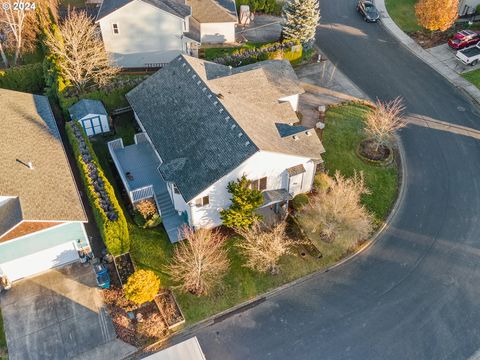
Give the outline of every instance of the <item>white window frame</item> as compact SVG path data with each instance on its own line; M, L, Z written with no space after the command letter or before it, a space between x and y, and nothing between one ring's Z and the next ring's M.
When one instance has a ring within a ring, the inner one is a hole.
M197 207L201 207L206 206L210 204L210 200L209 195L205 195L207 196L203 196L195 200L197 201L195 202ZM206 198L206 202L205 200Z

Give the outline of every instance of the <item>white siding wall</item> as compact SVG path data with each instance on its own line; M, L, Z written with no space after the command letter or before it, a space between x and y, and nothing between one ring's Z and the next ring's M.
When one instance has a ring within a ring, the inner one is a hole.
M255 154L241 165L230 173L219 180L197 196L190 203L195 205L195 200L207 195L209 196L210 204L202 207L192 206L190 217L193 226L200 227L213 227L221 225L221 221L219 211L226 208L230 205L230 195L227 191L227 185L230 181L234 181L239 178L244 174L251 180L258 179L267 176L267 190L280 189L288 189L288 176L286 169L296 165L303 164L307 172L303 176L302 192L306 192L310 191L312 186L315 166L311 159L276 153L261 151Z
M136 0L112 13L99 21L103 39L106 49L111 54L114 61L120 67L143 67L147 64L160 63L166 63L170 61L182 52L182 37L184 26L184 20L157 8L140 0ZM118 24L119 34L113 34L113 24Z
M110 125L109 127L108 117L105 115L92 114L88 114L88 115L82 118L81 120L91 119L96 117L100 117L100 119L102 126L103 132L107 132L110 131Z
M200 24L201 40L202 43L214 43L235 42L235 21L230 23L204 23Z
M299 94L295 94L295 95L288 96L283 98L280 98L279 101L283 102L288 101L291 105L294 111L296 111L298 110Z

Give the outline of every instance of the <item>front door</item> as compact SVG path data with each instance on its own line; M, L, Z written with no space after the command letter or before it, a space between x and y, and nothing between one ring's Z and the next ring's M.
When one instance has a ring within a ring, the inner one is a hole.
M303 173L292 176L290 176L289 181L289 193L293 196L294 196L302 192L303 177Z

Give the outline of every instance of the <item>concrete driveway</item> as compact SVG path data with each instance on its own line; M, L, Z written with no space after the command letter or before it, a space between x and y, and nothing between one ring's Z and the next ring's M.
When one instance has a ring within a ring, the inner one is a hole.
M120 359L133 352L135 348L116 339L116 336L112 322L104 307L101 292L96 286L95 277L91 267L76 263L62 268L51 270L38 276L16 282L11 290L0 295L0 299L10 360L71 359Z
M440 62L441 62L447 66L452 70L458 74L461 74L470 71L475 70L480 68L480 63L474 66L466 65L457 60L455 56L456 50L451 49L447 44L443 44L426 50L428 52L436 58Z
M282 27L281 24L283 18L269 15L256 15L253 21L249 25L244 27L239 25L236 28L236 42L242 43L246 41L253 42L271 42L278 41L280 37Z

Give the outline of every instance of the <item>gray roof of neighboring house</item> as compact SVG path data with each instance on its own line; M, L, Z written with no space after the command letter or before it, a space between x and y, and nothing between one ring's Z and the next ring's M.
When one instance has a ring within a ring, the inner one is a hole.
M24 220L65 221L87 221L63 146L58 129L47 98L42 96L0 89L0 133L2 137L0 144L0 196L10 196L19 197ZM30 161L34 169L29 169L27 165Z
M18 197L12 197L10 198L0 199L0 236L5 233L16 225L21 222L23 218L22 215L22 211L19 199Z
M178 17L183 18L187 16L191 15L191 11L190 7L183 2L178 1L174 0L140 0L147 3ZM98 21L133 1L135 0L104 0L98 12L97 16L96 21ZM131 15L134 16L135 14Z
M90 114L108 115L108 114L102 102L98 100L82 99L76 103L68 109L70 116L72 120L79 120Z
M188 5L190 5L192 9L192 15L198 22L203 23L212 23L233 22L237 22L237 15L236 8L234 0L186 0Z
M287 80L271 79L260 65L252 68L251 72L235 69L187 56L181 55L127 94L127 99L136 113L163 161L160 170L166 181L174 181L186 201L190 201L202 191L237 167L259 150L270 151L316 159L321 159L321 154L324 150L318 136L298 135L296 140L291 136L281 137L275 124L297 122L298 118L289 104L281 103L279 99L289 95L299 94L300 88L294 72L285 71L283 76L291 78ZM267 62L266 66L271 70L277 63L280 68L286 68L282 61Z

